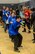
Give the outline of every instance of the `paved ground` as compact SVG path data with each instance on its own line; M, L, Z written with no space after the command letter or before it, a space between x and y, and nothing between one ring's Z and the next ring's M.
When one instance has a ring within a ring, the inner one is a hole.
M7 33L4 33L4 31L2 27L0 25L0 50L1 54L35 54L35 44L32 43L33 36L31 32L30 34L28 33L24 33L22 32L22 28L20 28L20 33L22 34L23 38L22 46L24 46L18 50L20 50L20 53L19 53L12 51L14 50L13 48L13 44L10 39Z

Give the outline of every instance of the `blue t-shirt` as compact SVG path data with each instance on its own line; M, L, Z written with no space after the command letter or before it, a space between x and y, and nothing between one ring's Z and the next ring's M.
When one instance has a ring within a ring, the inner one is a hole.
M17 27L21 26L20 25L20 22L17 22L16 20L14 21L13 22L10 26L9 24L9 28L8 31L9 35L17 35L19 33L17 29Z
M2 10L2 20L5 21L6 19L6 10Z
M6 13L8 16L6 16L6 21L8 18L10 14L10 11L6 11Z
M9 27L12 23L10 22L14 22L16 19L11 16L10 14L8 17L8 21Z
M16 20L16 17L11 17L13 16L9 15L8 20L9 25L11 21L12 22Z
M5 21L9 18L5 15L7 14L9 16L10 15L10 11L2 10L2 20Z

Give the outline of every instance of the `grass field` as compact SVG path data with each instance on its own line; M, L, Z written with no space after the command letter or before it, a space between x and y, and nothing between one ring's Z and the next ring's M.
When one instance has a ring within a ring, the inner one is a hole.
M19 47L20 53L16 52L15 53L13 48L14 46L10 39L8 35L8 33L4 33L4 31L1 25L0 27L0 50L1 54L35 54L35 42L34 44L32 40L33 38L33 34L32 33L28 34L30 33L23 33L22 30L24 29L20 28L19 32L22 34L23 38L22 45L24 47L20 48Z

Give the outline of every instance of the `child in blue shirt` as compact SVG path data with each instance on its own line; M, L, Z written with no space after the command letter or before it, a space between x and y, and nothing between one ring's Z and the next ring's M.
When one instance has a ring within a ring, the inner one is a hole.
M18 31L20 27L20 19L21 21L20 16L16 16L16 20L12 21L12 22L9 26L8 32L10 37L11 37L13 42L14 42L14 50L19 52L18 46L19 47L20 47L22 42L22 37L20 33Z
M6 17L5 24L5 29L4 27L5 31L6 33L6 29L7 30L9 26L8 21L8 17L10 14L9 8L7 6L6 11L6 15L5 13Z

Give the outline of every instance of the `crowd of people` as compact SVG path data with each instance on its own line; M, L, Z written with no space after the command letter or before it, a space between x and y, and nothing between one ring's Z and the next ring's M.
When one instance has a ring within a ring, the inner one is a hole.
M20 8L19 10L18 8L14 10L14 9L3 6L2 13L2 20L1 21L4 28L4 32L7 32L8 29L9 38L11 38L11 40L14 44L14 51L18 51L19 53L19 49L18 48L23 46L21 46L22 42L22 38L23 38L21 34L18 32L20 27L21 27L22 24L23 30L22 32L26 32L31 33L30 28L31 30L32 24L33 26L33 30L34 34L33 32L34 38L33 42L34 41L35 44L35 9L33 10L27 7L22 6L21 10ZM26 27L27 25L28 30L27 32Z

